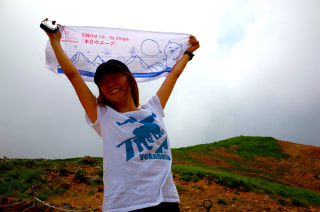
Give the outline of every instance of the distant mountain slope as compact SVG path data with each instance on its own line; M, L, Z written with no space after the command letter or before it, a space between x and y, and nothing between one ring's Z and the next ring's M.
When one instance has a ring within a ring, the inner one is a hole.
M267 137L257 137L241 136L213 143L194 146L174 150L176 162L195 164L200 163L215 167L218 169L224 169L241 175L262 177L271 181L277 182L294 187L307 189L320 192L320 147L310 146L282 141Z
M198 175L212 175L214 179L225 178L221 183L230 187L252 191L267 193L271 193L276 192L277 196L282 194L286 197L290 197L289 187L308 190L319 193L316 197L312 197L314 193L310 192L310 198L315 204L320 205L320 147L297 144L278 140L268 137L240 136L213 143L204 144L188 147L173 149L174 167L174 172L184 175L189 172L193 173L188 175L192 178L199 177L196 173L204 172ZM273 185L277 185L277 191L269 190ZM288 190L283 193L281 189ZM292 195L291 198L299 198ZM264 184L271 184L264 187ZM309 200L300 200L304 202ZM287 186L282 188L282 185ZM194 171L192 172L191 167ZM225 177L227 175L231 176Z

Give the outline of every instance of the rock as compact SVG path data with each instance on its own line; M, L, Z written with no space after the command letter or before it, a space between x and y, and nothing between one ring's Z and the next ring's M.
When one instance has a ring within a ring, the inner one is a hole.
M86 175L87 182L92 183L101 184L102 182L102 181L99 176Z
M192 208L188 206L186 206L182 209L186 210L190 210Z
M88 165L93 164L97 163L96 162L93 158L89 156L85 156L84 159L84 163Z
M15 204L5 207L3 207L3 211L6 212L21 212L29 205L24 202L20 202L20 203Z
M7 157L5 155L4 158L0 158L0 161L6 161L7 159Z
M34 205L31 206L23 210L22 212L38 212L38 210L36 206Z
M99 185L97 191L99 192L103 192L104 190L104 186L103 185Z
M69 175L70 173L70 171L65 168L61 168L59 171L59 176L64 177Z
M71 205L67 204L68 203L63 203L63 207L67 209L72 209Z
M1 205L6 205L11 204L14 202L12 200L6 197L5 197L1 198L0 206Z
M53 178L50 184L51 184L50 187L54 190L64 189L68 189L70 186L70 184L60 177L59 176L55 176L57 177Z

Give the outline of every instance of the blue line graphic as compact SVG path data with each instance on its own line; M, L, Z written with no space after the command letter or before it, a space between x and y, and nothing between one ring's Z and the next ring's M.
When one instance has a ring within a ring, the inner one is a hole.
M156 77L162 75L162 74L168 72L168 74L171 70L172 69L168 69L158 72L142 73L132 73L132 75L136 78L149 78ZM92 77L93 78L95 74L95 73L87 71L82 70L78 70L80 74L80 75L88 77ZM58 68L57 71L58 74L64 74L63 70L60 68Z

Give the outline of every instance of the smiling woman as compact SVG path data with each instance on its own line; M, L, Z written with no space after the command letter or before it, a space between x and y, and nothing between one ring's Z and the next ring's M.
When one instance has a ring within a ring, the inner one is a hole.
M137 84L134 78L126 65L119 61L115 60L110 60L107 62L102 64L98 67L95 75L94 80L99 89L99 93L98 102L101 105L107 105L120 112L125 112L129 111L134 110L139 106L139 92ZM130 107L125 108L126 104Z
M128 84L128 80L126 75L122 73L116 73L114 74L104 75L104 76L99 85L100 95L101 99L103 99L100 104L107 105L108 105L120 112L127 112L123 109L120 109L120 105L118 104L124 105L128 105L127 102L133 103L132 96L133 95L127 95L130 93L131 89ZM136 107L136 105L132 104L133 107ZM130 108L128 108L128 111L130 111Z
M147 103L140 106L138 86L128 67L120 61L112 59L99 65L95 72L94 81L99 89L99 96L97 100L86 84L75 66L66 54L60 44L61 36L60 31L52 32L46 32L55 55L64 73L71 82L86 113L86 121L102 137L103 143L104 179L104 189L103 212L135 211L161 211L165 209L172 212L179 212L179 196L173 181L171 170L172 158L170 145L163 119L164 114L163 110L169 98L178 78L185 68L187 64L193 57L193 52L199 48L199 43L194 36L190 36L189 41L190 46L173 67L157 92Z

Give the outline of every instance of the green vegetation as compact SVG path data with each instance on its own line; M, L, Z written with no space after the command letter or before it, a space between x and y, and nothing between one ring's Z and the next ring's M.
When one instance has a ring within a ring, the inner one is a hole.
M227 204L226 200L222 198L218 198L217 204L218 203L219 204L226 205Z
M294 205L311 205L320 206L320 194L309 190L295 188L281 184L277 183L270 182L264 179L256 177L247 177L242 175L238 175L230 172L224 171L215 171L202 168L191 165L174 165L173 168L173 173L179 174L181 180L189 181L192 180L197 180L205 178L209 180L213 180L219 184L232 188L238 189L242 191L249 191L281 197L291 199Z
M189 181L196 181L205 178L210 181L214 181L230 188L235 188L244 191L251 191L272 196L276 196L293 200L290 204L297 206L304 205L311 205L320 206L320 194L310 190L294 188L294 187L287 186L264 177L248 177L240 174L236 174L227 169L215 166L211 166L204 162L199 162L199 158L204 155L209 159L221 159L233 165L233 170L245 171L251 173L260 173L256 170L247 169L246 162L255 160L255 156L268 157L272 158L276 160L287 159L289 156L283 153L280 148L275 139L270 137L262 137L240 136L212 143L196 145L196 146L173 149L172 153L178 164L173 166L173 173L178 174L180 180ZM226 149L230 152L243 158L243 161L241 161L224 157L214 151L218 148L222 148ZM279 199L279 204L286 204L283 199ZM185 165L179 164L181 162Z
M20 168L3 171L2 169L0 172L0 197L11 196L15 196L19 197L23 199L25 197L29 197L31 196L27 194L31 192L31 191L32 190L28 191L33 185L44 185L47 183L46 178L47 180L46 172L44 168L40 169L30 169L23 167Z
M76 180L80 180L80 182L87 182L86 174L87 176L87 174L85 170L83 169L78 169L75 173L74 179Z
M70 171L66 169L66 165L84 165L85 163L83 158L73 158L69 159L59 159L55 160L43 159L20 159L0 160L0 198L5 197L16 197L20 199L26 199L32 197L32 186L38 187L42 188L39 198L43 200L47 199L47 197L57 195L63 193L67 191L67 189L58 189L54 190L48 187L48 172L59 172L60 176L67 176ZM86 170L79 169L75 174L75 178L85 182L86 178L84 176ZM89 166L102 165L102 158L94 157L95 163ZM99 177L101 174L101 170L99 170Z
M95 191L94 190L90 190L88 193L89 196L95 195Z
M184 181L197 181L204 178L208 183L213 182L223 185L227 189L232 188L238 190L233 193L240 196L240 192L250 191L262 194L267 194L272 198L276 199L281 205L291 205L296 206L309 205L320 206L320 194L310 190L296 188L288 186L267 178L266 174L261 174L264 170L260 171L249 166L247 164L255 161L256 156L271 158L273 160L284 160L289 157L282 152L275 139L270 137L257 137L241 136L217 142L175 149L172 149L174 163L172 170L175 176ZM82 158L60 159L56 160L38 159L22 159L0 160L0 197L17 197L21 199L31 198L32 194L31 186L41 187L42 189L39 198L45 201L48 197L64 193L68 189L58 189L54 190L48 186L48 177L50 173L55 173L61 176L67 176L72 172L74 179L86 183L90 186L95 186L103 182L91 183L88 182L86 170L82 166L102 166L102 158L95 157L93 162L88 163ZM229 157L218 152L221 148L236 157ZM230 164L231 168L224 168L218 165L220 161ZM98 169L96 173L101 179L103 175L103 169ZM185 186L177 185L178 192L185 191ZM73 165L78 168L72 171L67 169L67 165ZM226 199L218 199L219 204L226 204ZM94 195L95 191L93 189L88 192L88 195ZM246 177L243 172L252 174ZM231 201L237 201L236 197ZM208 164L208 160L213 162ZM289 198L290 202L286 202Z
M244 136L240 136L217 142L175 149L172 150L173 158L178 161L186 162L193 165L207 169L212 169L216 170L227 171L234 170L242 172L260 174L267 175L271 175L271 173L266 173L266 170L261 169L259 170L248 166L248 162L255 161L255 156L265 157L276 160L287 159L289 156L281 151L281 149L274 138L270 137L260 137ZM204 157L208 160L219 160L224 161L231 165L232 168L224 168L218 165L216 166L208 165L207 161L200 162L199 158ZM239 158L232 157L228 157L220 154L215 150L224 149L233 155L237 156L238 154Z
M278 160L288 158L288 155L284 154L281 150L275 139L271 137L266 137L244 136L235 137L217 142L206 144L202 144L189 147L186 147L172 150L173 154L178 157L182 160L192 162L196 162L188 156L191 153L199 153L207 155L212 155L212 150L220 147L225 148L238 155L243 157L247 159L254 159L254 156L269 157L274 158ZM213 154L214 156L219 158L221 156Z
M240 137L236 137L220 141L212 144L213 147L223 147L227 149L232 150L240 156L250 159L254 158L254 156L271 157L279 160L281 159L285 159L289 156L281 152L281 150L275 139L271 137L265 137L243 136L238 136Z

